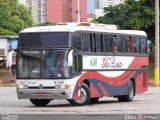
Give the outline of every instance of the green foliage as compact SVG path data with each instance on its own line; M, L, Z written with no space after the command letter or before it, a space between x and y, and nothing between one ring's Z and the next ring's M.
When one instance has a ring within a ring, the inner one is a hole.
M31 13L24 5L18 3L18 0L0 0L0 26L4 28L5 29L7 29L17 33L21 30L27 27L29 27L33 25L33 21Z
M0 35L12 35L13 33L13 35L17 33L14 32L0 27Z
M112 6L104 8L105 14L103 17L99 17L98 19L94 20L99 23L111 24L115 24L119 26L122 29L128 29L139 30L143 30L147 32L149 36L148 37L153 40L154 36L154 1L150 0L142 0L135 2L137 1L131 0L127 0L123 3L115 6Z
M147 33L148 39L152 41L152 42L149 47L150 49L150 62L153 62L154 60L154 47L155 39L154 41L155 35L155 10L154 6L155 6L154 2L156 1L152 0L142 0L138 1L132 0L125 0L124 3L114 6L112 6L104 8L105 15L102 17L97 18L97 19L93 21L95 22L107 24L113 24L117 25L120 29L126 29L141 30L145 31Z
M43 23L38 25L39 26L55 26L56 24L57 23L48 22L47 23Z

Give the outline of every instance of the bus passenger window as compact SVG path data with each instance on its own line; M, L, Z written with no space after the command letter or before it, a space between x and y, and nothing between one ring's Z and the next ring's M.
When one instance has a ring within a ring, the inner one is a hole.
M129 36L129 42L130 46L129 44L130 48L130 53L133 53L133 43L132 38L133 37Z
M121 35L116 35L116 36L114 36L115 37L114 43L115 45L114 46L116 46L114 47L114 52L115 52L115 49L116 51L121 53L123 51L123 46L122 46L122 38L121 38ZM115 48L116 47L116 48ZM117 50L116 49L117 49Z
M101 34L100 37L101 48L101 52L105 51L104 50L104 44L103 46L104 43L103 38L103 34Z
M101 45L101 38L99 34L95 34L95 46L96 52L102 52Z
M109 35L104 35L104 46L105 52L113 52L113 35L111 35L107 34Z
M122 37L123 43L123 52L125 53L129 53L130 51L130 40L128 36L124 36Z
M147 42L146 38L142 37L141 38L141 52L143 53L147 53Z
M118 51L116 50L118 50L117 46L116 35L114 35L113 38L113 51L116 55Z
M74 48L81 51L81 33L79 32L76 32L72 33L72 44L73 48Z
M140 41L139 37L133 37L133 49L134 53L140 53L141 52L140 49Z
M82 48L83 52L89 52L90 50L90 46L89 48L90 44L90 37L88 33L83 33L82 44Z
M93 39L92 33L89 34L90 38L90 49L92 53L94 51L93 48L94 47L93 42L94 42Z

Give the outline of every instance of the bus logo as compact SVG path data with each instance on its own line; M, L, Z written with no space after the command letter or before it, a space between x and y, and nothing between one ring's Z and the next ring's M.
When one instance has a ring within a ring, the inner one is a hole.
M43 85L41 83L39 86L40 89L43 89Z
M97 65L97 58L91 58L90 61L90 66L92 67L96 67Z

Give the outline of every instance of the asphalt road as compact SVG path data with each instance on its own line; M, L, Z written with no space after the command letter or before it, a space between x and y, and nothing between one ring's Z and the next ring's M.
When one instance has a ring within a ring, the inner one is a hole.
M39 118L44 119L48 118L50 120L61 120L62 118L66 120L80 120L84 119L91 120L117 120L130 120L135 118L140 120L142 119L153 120L151 119L159 120L160 118L160 88L158 87L149 87L148 91L142 94L136 95L133 102L120 102L115 98L105 97L100 99L98 103L94 104L90 104L85 106L72 106L65 100L53 100L50 104L45 107L35 107L35 106L31 104L29 100L21 100L17 99L16 91L16 87L0 87L0 120L8 120L12 119L13 120L21 120L23 117L23 120L38 120ZM9 119L6 118L11 118Z

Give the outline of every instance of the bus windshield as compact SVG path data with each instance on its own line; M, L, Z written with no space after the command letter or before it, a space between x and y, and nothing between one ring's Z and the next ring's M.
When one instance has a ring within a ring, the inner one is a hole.
M42 32L42 33L40 32L38 33L21 33L19 36L18 48L19 47L30 47L34 48L49 47L68 47L69 45L69 33L67 32Z
M49 50L19 50L18 53L18 59L17 74L17 78L21 78L26 79L28 78L33 79L38 79L42 78L46 79L53 78L66 78L70 76L69 73L69 69L67 61L67 55L69 50L60 50L53 49Z

